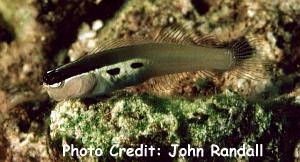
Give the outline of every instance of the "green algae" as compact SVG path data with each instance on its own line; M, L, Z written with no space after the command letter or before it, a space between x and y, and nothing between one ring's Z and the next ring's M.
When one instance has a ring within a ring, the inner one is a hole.
M136 147L140 144L149 144L164 148L166 152L171 149L171 144L178 144L182 146L189 144L195 147L202 147L206 149L211 144L217 144L221 146L241 146L242 144L253 145L262 137L271 124L271 118L272 114L265 110L262 105L255 103L251 103L239 96L227 90L224 94L217 95L207 99L198 99L194 100L162 98L148 95L128 95L122 96L117 99L112 99L87 106L78 100L71 100L58 103L52 112L50 117L51 121L50 127L51 131L50 136L53 141L59 141L65 139L72 139L80 146L87 148L90 147L97 148L101 147L104 151L103 159L110 159L108 151L113 144L117 144L122 147ZM181 157L176 160L188 160L193 159L187 157L183 158Z

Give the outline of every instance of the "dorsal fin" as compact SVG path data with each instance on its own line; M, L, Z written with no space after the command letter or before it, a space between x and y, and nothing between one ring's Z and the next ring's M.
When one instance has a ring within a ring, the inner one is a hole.
M176 24L170 26L159 29L154 35L150 35L147 37L142 36L144 37L138 35L138 32L136 35L128 37L129 38L123 38L102 42L100 42L98 46L89 52L88 53L88 54L92 54L100 52L109 49L127 46L130 45L142 44L149 43L167 43L186 44L195 45L195 41L194 43L191 37L192 33L179 26L180 25Z
M208 34L206 35L199 36L196 34L192 34L192 36L191 36L193 40L194 43L195 41L196 45L206 47L222 47L221 42L218 41L216 37L216 36Z
M155 42L169 43L184 44L192 44L191 35L192 34L185 29L177 24L173 24L173 25L163 28L160 30L159 30L158 34L154 37Z
M102 45L99 45L95 48L89 52L87 53L89 54L93 54L106 50L116 48L122 47L135 44L141 44L153 42L151 38L135 36L134 37L126 38L121 38L117 40L112 40L100 43Z
M111 40L107 41L99 42L99 45L89 52L86 54L93 54L109 49L127 46L129 45L133 45L149 43L172 43L176 44L195 45L207 47L220 47L221 43L217 40L215 36L211 35L204 35L198 36L201 34L197 34L189 30L187 30L183 27L177 24L173 24L173 25L158 29L153 35L148 35L147 37L143 36L140 36L139 33L136 34L127 38L123 38Z

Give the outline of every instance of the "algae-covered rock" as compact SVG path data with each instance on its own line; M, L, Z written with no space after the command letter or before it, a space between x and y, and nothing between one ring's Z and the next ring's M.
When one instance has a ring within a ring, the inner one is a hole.
M162 98L145 95L132 95L122 96L117 99L113 99L103 102L87 105L78 100L71 100L58 103L55 108L51 113L50 134L52 141L60 145L62 141L74 144L79 147L90 148L102 148L104 152L100 159L109 159L114 158L109 155L109 150L113 144L117 144L121 147L139 147L140 144L153 145L162 149L160 158L172 159L166 153L171 150L171 144L179 144L179 146L186 147L189 143L194 147L201 147L208 150L210 144L217 144L224 147L238 147L244 144L251 146L257 143L270 127L272 114L264 109L262 105L249 102L229 91L227 91L223 94L206 99L198 99L191 101L184 99L176 99ZM194 159L191 157L176 157L177 160L189 160ZM119 159L131 159L123 154L123 157L116 157ZM266 153L267 152L275 148L265 148ZM209 159L212 157L206 156L200 158ZM228 160L236 158L225 158ZM211 159L216 159L219 157L214 157Z

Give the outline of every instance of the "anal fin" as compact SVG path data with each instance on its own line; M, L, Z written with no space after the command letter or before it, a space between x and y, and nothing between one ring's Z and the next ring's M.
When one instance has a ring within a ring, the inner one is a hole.
M137 86L134 86L126 89L127 91L141 93L149 93L157 95L168 96L178 96L176 95L185 96L195 96L196 91L197 91L196 87L196 83L198 79L202 78L211 78L211 80L216 80L220 77L219 73L217 73L209 71L201 70L203 71L189 72L179 73L166 75L153 78L152 78Z

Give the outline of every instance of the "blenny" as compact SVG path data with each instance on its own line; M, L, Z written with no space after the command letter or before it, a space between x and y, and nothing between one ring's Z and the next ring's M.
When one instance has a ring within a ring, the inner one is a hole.
M79 59L46 72L43 77L43 84L49 95L56 100L62 100L72 98L83 98L96 97L100 95L108 94L116 90L122 89L129 86L137 85L155 78L159 78L162 82L165 76L166 80L170 81L170 77L177 79L185 73L190 72L206 74L210 72L223 72L233 70L237 74L244 76L257 78L251 75L264 70L263 62L256 58L256 46L250 43L254 40L247 39L243 37L228 43L220 43L210 36L198 36L194 33L177 26L171 26L162 29L154 37L140 37L136 36L107 43L90 52L90 53Z

